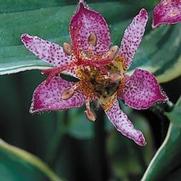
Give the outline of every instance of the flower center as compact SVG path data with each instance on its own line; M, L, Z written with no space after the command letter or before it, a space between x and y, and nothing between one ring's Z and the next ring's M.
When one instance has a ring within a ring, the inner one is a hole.
M82 91L88 103L86 104L87 109L86 113L87 117L91 120L95 119L93 111L91 112L89 104L90 100L97 100L103 106L105 110L109 108L112 104L116 97L117 93L121 87L122 81L124 78L124 73L123 62L121 57L117 55L118 50L118 46L112 46L108 51L101 55L97 55L95 51L95 47L97 42L96 34L91 33L88 39L89 46L88 50L84 51L80 50L78 51L68 43L64 43L63 47L66 54L71 56L74 61L68 64L63 66L50 69L44 71L45 74L48 74L47 82L54 76L64 71L68 71L73 68L76 76L80 81L76 83L74 87L67 89L63 94L61 98L64 99L68 99L74 95L74 91L78 90Z
M76 72L77 77L80 79L79 86L79 87L84 93L86 97L97 98L101 98L101 97L105 98L111 96L115 93L119 86L121 82L121 79L113 79L115 78L107 75L108 74L103 74L97 69L93 67L81 67L83 68L78 68Z

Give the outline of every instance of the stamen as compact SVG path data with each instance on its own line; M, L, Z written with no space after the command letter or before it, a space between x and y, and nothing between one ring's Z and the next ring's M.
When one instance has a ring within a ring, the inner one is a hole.
M88 119L92 121L95 121L96 119L96 118L95 114L91 111L90 106L90 102L88 99L86 102L86 108L85 113Z
M66 100L73 96L74 93L77 87L76 83L75 85L70 88L66 90L62 93L61 98L64 100Z
M124 76L118 73L112 73L111 75L110 73L110 78L112 82L115 82L121 80L123 77Z
M64 51L67 55L71 55L72 53L72 46L68 43L64 42L63 47Z
M116 45L114 46L112 46L108 52L104 55L104 58L106 58L110 60L114 59L114 57L115 57L119 47Z
M97 42L97 38L95 33L91 33L88 38L88 43L93 46L96 46Z

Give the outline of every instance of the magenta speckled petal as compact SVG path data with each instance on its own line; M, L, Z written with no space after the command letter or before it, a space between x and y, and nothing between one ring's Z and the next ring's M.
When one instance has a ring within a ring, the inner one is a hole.
M78 91L73 94L73 96L66 100L64 100L60 97L62 97L62 93L69 88L71 88L74 84L70 82L64 80L57 76L57 77L52 78L48 84L46 81L45 81L40 84L35 90L33 96L32 104L30 110L31 113L44 111L48 111L61 110L72 108L79 107L83 105L85 101L84 100L84 96L79 92Z
M66 55L64 52L62 47L57 44L49 42L40 38L36 36L32 36L27 34L23 34L21 37L21 39L27 49L33 53L39 58L45 61L46 62L51 64L55 66L59 66L64 65L70 62L71 58L71 57Z
M130 139L131 139L136 143L141 146L144 146L146 144L145 139L141 131L135 129L133 125L129 119L128 119L127 115L120 110L118 101L116 101L113 105L111 109L106 112L107 115L110 120L117 130L122 133L122 134Z
M155 6L154 10L153 11L153 19L152 26L153 28L157 27L162 24L174 24L180 22L181 22L181 0L161 0L159 4Z
M146 109L150 107L157 102L163 102L167 100L168 99L166 95L161 89L154 75L145 70L137 69L136 69L133 74L128 78L127 79L124 89L123 88L122 98L128 106L129 106L135 109Z
M97 42L94 51L100 54L104 52L108 51L111 44L111 40L109 31L108 26L104 18L97 12L89 9L87 5L84 4L86 3L79 3L78 8L76 13L72 18L70 25L70 33L73 47L78 51L87 51L89 47L88 39L91 33L95 34L97 38Z
M142 39L143 35L145 31L145 27L148 19L148 14L146 10L145 9L141 9L138 15L135 17L134 18L132 22L125 31L121 44L118 54L118 55L122 57L124 66L127 70L128 69L132 62L132 60L136 51L139 46Z

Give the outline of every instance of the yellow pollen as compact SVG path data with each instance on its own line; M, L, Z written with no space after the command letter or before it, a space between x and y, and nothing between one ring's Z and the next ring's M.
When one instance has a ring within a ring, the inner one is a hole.
M93 85L91 83L91 78L95 76L95 71L90 68L90 67L85 68L81 68L81 67L76 70L76 75L80 80L81 81L77 84L79 84L79 88L83 91L85 96L87 97L91 97L95 96Z
M120 56L119 55L115 57L112 63L113 64L108 65L108 67L110 74L114 74L114 73L118 74L122 77L124 77L124 75L123 75L126 69L126 66L124 66L124 59Z
M95 66L96 67L87 64L86 66L83 65L76 68L76 76L80 81L77 83L80 90L82 91L86 98L97 99L101 99L104 105L105 109L109 108L110 107L115 96L114 95L116 94L123 77L124 77L124 73L122 59L121 57L117 55L118 50L118 46L113 46L103 55L95 55L92 53L91 46L94 45L97 40L96 36L94 33L90 34L88 42L90 43L90 49L87 50L87 52L80 52L79 56L81 60L86 62L91 60L92 62L102 60L112 60L109 64L104 67L105 71L101 71ZM94 117L91 111L87 109L86 113L87 117ZM106 100L109 99L109 101Z
M104 110L107 111L111 108L115 100L116 98L117 100L117 98L116 94L117 95L116 91L113 95L105 98L103 97L100 98L99 101Z

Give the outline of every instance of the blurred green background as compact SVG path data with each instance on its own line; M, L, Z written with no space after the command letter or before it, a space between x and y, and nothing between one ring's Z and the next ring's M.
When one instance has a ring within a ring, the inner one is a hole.
M161 107L157 106L145 111L135 111L125 106L120 102L121 107L128 115L133 122L136 128L142 130L145 135L147 142L146 147L140 147L117 132L109 122L105 116L103 110L97 110L98 118L95 123L86 120L84 113L84 108L70 110L62 112L53 112L30 115L29 110L33 91L39 83L46 78L37 70L33 70L7 75L18 71L45 67L47 64L43 63L25 49L19 39L20 35L25 32L30 34L37 35L51 41L62 43L69 40L68 27L70 18L75 10L77 1L65 0L0 0L0 103L0 138L10 144L25 150L39 157L43 162L24 152L8 145L2 141L0 143L0 180L4 181L29 180L62 180L79 181L83 180L90 181L104 181L109 180L118 181L141 180L142 177L152 158L165 139L169 124L169 119L180 120L180 104L177 104L178 109L174 109L171 115L163 112ZM155 30L151 30L151 19L153 7L158 1L142 1L138 0L132 1L115 1L92 0L88 1L91 7L101 12L106 19L110 27L114 44L119 44L125 28L137 13L141 7L147 8L150 13L150 17L145 36L141 45L135 57L135 60L130 70L139 67L147 69L153 72L161 83L163 88L173 103L179 99L181 88L181 25L163 26ZM178 156L181 152L180 122L170 134L174 133L171 139L171 146L163 147L167 150L157 160L146 177L146 180L170 180L174 178L178 181L181 177L181 158ZM174 120L171 124L175 125Z

